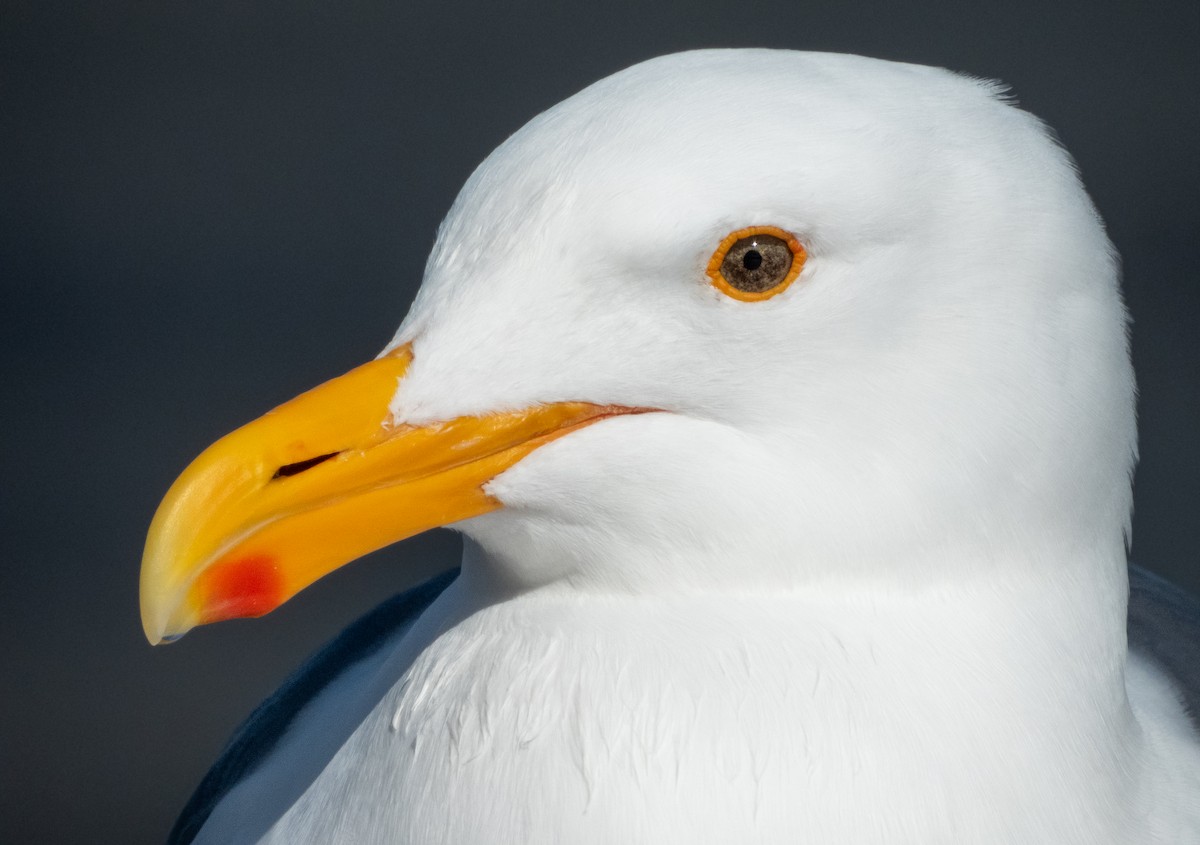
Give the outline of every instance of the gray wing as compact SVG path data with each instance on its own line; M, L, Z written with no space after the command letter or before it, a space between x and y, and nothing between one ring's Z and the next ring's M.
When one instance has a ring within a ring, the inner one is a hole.
M218 803L244 778L253 772L275 747L298 713L345 670L374 653L384 642L409 625L448 587L458 574L457 568L386 601L353 623L319 651L287 679L275 693L258 707L235 732L219 758L192 795L169 834L168 845L187 845L192 842Z
M1140 567L1130 565L1129 569L1130 595L1127 628L1130 648L1150 657L1169 674L1182 694L1188 710L1195 721L1200 717L1200 601L1170 582Z

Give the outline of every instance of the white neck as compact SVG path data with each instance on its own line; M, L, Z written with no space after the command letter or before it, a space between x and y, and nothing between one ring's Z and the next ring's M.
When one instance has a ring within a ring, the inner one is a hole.
M1131 831L1140 756L1124 684L1124 603L1119 587L1096 577L1095 561L1046 571L882 597L874 591L660 597L586 595L550 587L481 607L471 567L422 621L423 649L382 707L395 735L387 753L413 754L401 791L410 794L403 826L436 823L411 815L414 803L439 807L429 793L488 796L489 807L528 807L531 795L555 796L529 813L549 815L564 841L754 841L753 830L764 840L972 842L1111 842L1114 831ZM464 837L487 827L517 838L533 817L511 818L494 809L460 820Z

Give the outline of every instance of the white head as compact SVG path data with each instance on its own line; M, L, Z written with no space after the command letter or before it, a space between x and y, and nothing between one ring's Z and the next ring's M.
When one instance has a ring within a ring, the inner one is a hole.
M392 409L398 419L418 423L568 400L662 409L665 413L615 417L563 437L530 454L486 488L505 507L459 524L507 579L527 586L562 579L599 589L692 590L769 587L849 575L913 583L1054 557L1048 549L1101 549L1119 557L1130 511L1130 476L1135 458L1134 390L1114 253L1068 157L1036 119L1005 102L997 86L937 69L841 55L714 49L662 57L613 75L540 115L500 146L472 175L440 230L419 296L392 345L412 343L413 361ZM751 225L773 225L796 235L809 254L800 277L784 292L760 303L734 300L712 286L704 268L726 234Z

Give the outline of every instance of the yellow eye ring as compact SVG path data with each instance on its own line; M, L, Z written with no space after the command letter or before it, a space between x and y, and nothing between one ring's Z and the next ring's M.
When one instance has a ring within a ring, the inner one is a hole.
M793 234L774 226L753 226L731 232L721 242L707 265L706 274L715 288L734 299L750 302L766 300L782 292L797 278L805 263L807 256L805 249Z

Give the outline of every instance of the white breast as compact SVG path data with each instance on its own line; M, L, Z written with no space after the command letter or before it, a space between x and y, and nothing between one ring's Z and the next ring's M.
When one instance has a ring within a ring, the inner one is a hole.
M465 616L463 598L451 587L390 659L372 670L380 678L411 664L315 781L263 840L282 843L741 842L1139 842L1145 839L1145 797L1131 786L1148 761L1135 727L1128 707L1069 701L1080 679L1068 668L1035 689L1015 682L1032 667L1005 667L1006 638L1020 640L1019 632L997 631L988 615L946 596L930 602L850 606L793 597L683 598L672 601L534 594ZM954 640L915 642L948 629L959 632ZM946 675L946 665L966 662L977 670Z

